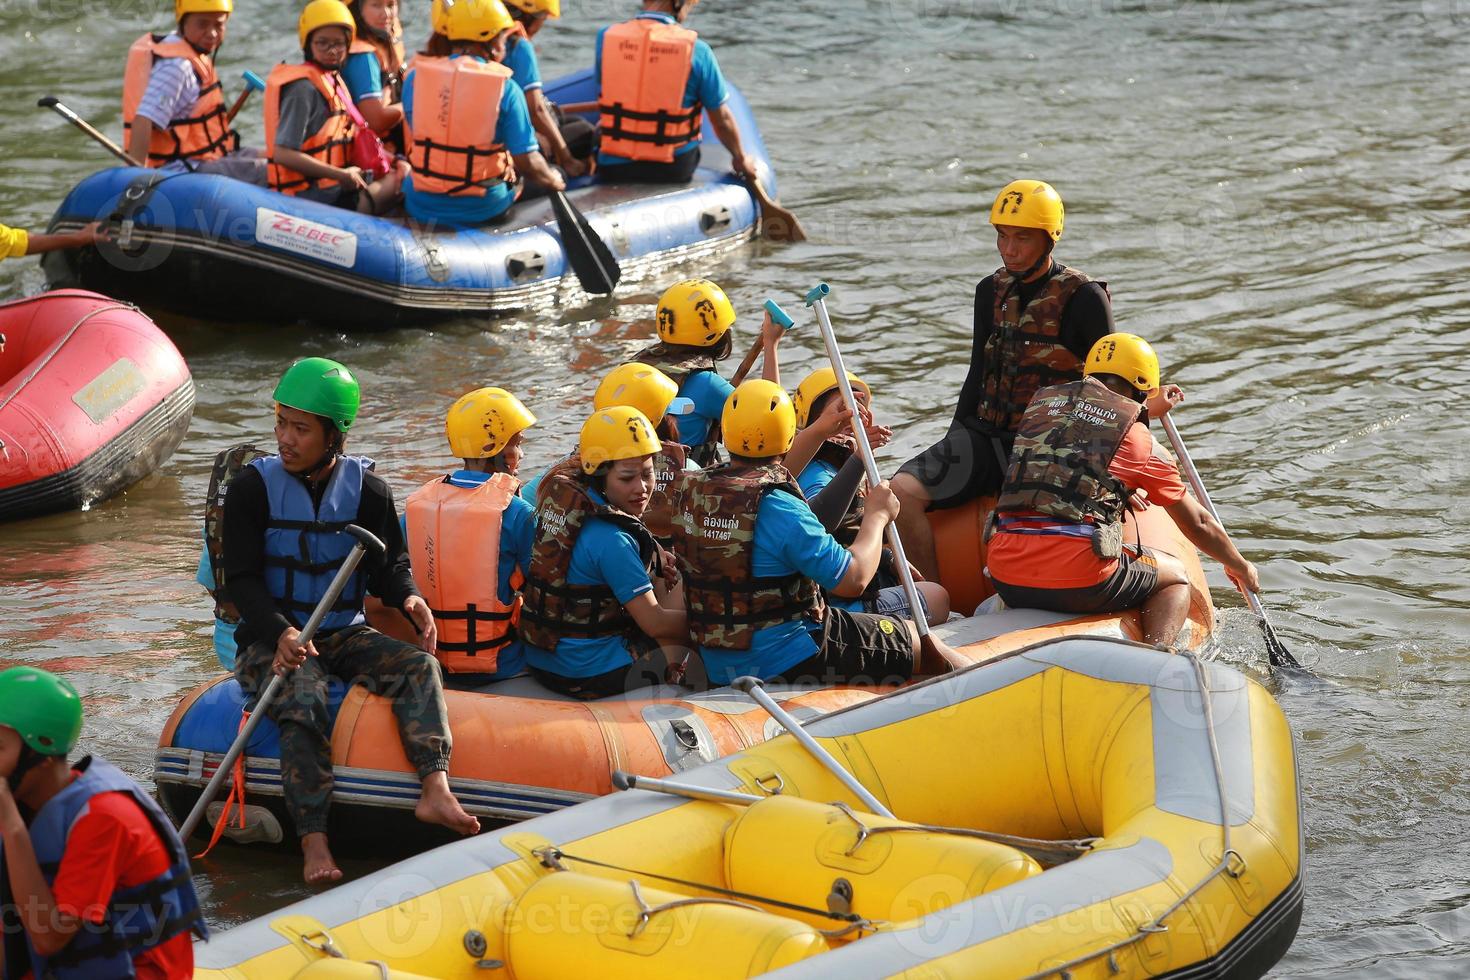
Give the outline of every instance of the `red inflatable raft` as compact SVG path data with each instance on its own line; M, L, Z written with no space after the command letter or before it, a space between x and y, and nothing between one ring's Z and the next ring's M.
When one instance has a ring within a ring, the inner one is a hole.
M190 424L196 395L186 362L166 335L138 308L87 291L63 290L0 305L0 502L0 520L12 520L56 511L83 508L112 496L157 468L175 450Z

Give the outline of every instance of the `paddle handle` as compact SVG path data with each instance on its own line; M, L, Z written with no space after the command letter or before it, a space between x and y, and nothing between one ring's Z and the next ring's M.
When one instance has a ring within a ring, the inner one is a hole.
M725 803L747 806L761 801L764 797L728 790L698 786L662 779L632 774L616 769L612 774L612 784L619 790L641 790L682 797L687 799Z
M755 361L761 350L761 337L757 336L735 372L731 378L731 387L737 387L745 380L753 366ZM794 322L774 300L768 298L763 305L775 323L785 330L794 327Z
M869 485L876 486L882 479L860 415L838 343L830 319L825 300L831 289L826 283L820 283L806 295L806 304L813 308L845 407L851 414L850 424L861 455ZM894 555L914 624L921 639L929 635L929 628L923 605L919 597L896 524L890 521L885 530L885 537Z
M251 736L278 694L285 680L285 675L274 675L253 709L193 808L179 829L181 839L187 841L201 821L208 807L248 743ZM303 646L311 641L325 616L340 596L368 549L381 554L385 547L376 536L355 524L344 529L358 540L344 561L298 637L298 643Z
M760 679L750 676L743 676L735 679L731 684L732 688L746 694L770 714L809 753L863 803L872 813L893 819L894 814L875 797L864 785L804 729L798 721L784 710L764 689Z
M254 91L263 91L266 87L265 83L256 73L248 70L242 73L242 77L246 83L246 87L240 94L227 112L227 122L232 122Z
M69 122L92 138L125 164L140 168L146 166L130 156L124 149L77 114L58 99L52 96L45 96L37 101L38 107L51 108Z

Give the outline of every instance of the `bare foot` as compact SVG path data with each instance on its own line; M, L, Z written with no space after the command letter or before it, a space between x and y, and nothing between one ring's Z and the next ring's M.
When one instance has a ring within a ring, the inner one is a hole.
M343 877L343 873L337 866L328 846L326 834L318 832L304 835L300 840L304 857L304 881L310 885L325 885L338 881Z
M423 822L445 826L463 835L473 835L481 829L477 818L467 813L449 790L446 773L437 770L424 779L421 798L415 808L415 817Z

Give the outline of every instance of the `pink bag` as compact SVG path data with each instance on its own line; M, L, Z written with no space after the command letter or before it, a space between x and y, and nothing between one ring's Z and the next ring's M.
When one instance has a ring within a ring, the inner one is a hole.
M340 77L334 73L333 78L338 97L344 104L345 112L357 128L349 155L350 163L371 174L374 179L383 177L393 169L393 160L380 138L365 121L352 100Z

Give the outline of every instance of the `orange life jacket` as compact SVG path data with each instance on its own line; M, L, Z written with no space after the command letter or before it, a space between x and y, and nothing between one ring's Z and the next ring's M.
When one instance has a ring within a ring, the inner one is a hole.
M521 606L519 593L508 604L501 601L498 593L500 542L504 514L520 483L507 474L498 473L474 488L459 487L441 478L424 485L409 496L405 505L409 553L415 584L432 611L438 634L437 657L449 673L494 673L499 650L515 639ZM518 572L511 583L519 591Z
M453 59L421 56L414 58L412 126L405 124L407 155L413 169L414 190L445 195L483 197L490 186L515 180L511 153L494 139L502 95L513 72L503 65L466 56Z
M405 48L400 40L391 41L374 35L359 35L351 44L348 54L373 53L377 59L384 84L384 98L385 104L395 103L401 100L401 85L406 56Z
M182 58L188 61L198 80L200 91L199 96L186 118L171 120L165 129L153 128L146 164L154 168L179 160L201 162L218 158L238 145L238 139L230 129L221 85L212 62L199 54L194 47L181 39L165 40L166 35L147 33L131 45L126 62L123 86L122 109L125 146L128 140L136 110L146 91L153 67L159 59Z
M265 130L266 152L271 161L268 169L269 187L292 196L310 187L322 188L336 183L332 178L309 178L274 161L275 142L282 90L290 83L303 79L310 80L329 108L328 117L317 132L309 136L298 150L328 165L343 168L350 166L350 152L356 128L346 113L340 93L345 93L345 86L339 85L334 73L329 74L314 64L308 62L299 64L278 64L268 77L265 95Z
M599 104L602 152L637 161L672 162L676 149L699 138L703 108L699 103L685 109L682 104L693 61L697 33L689 29L651 18L638 18L607 28L602 48Z

